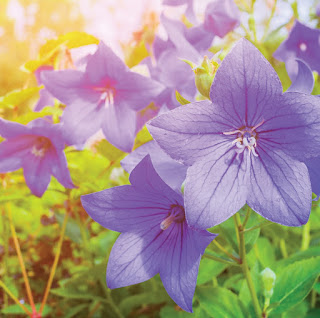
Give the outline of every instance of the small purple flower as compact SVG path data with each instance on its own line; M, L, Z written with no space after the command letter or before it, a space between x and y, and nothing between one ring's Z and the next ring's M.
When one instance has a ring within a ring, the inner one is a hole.
M150 132L161 147L173 158L190 166L187 172L185 191L186 217L189 224L201 228L207 228L223 222L235 213L245 204L267 219L288 226L298 226L307 222L310 214L312 195L309 173L303 161L320 155L320 110L318 97L295 92L282 93L282 86L277 74L260 52L248 40L242 39L225 58L218 69L211 88L210 97L212 101L197 102L175 109L152 120L149 126Z
M4 173L14 171L23 168L25 180L32 193L40 198L48 187L52 175L66 188L74 188L68 168L66 159L63 151L65 144L60 124L52 124L44 119L37 119L32 121L25 126L21 124L0 119L0 135L7 139L0 144L0 173Z
M278 48L275 52L273 56L277 59L281 61L286 62L293 58L298 58L302 60L308 64L312 70L316 71L320 74L320 61L319 57L320 45L320 30L311 28L303 24L296 20L294 25L288 37ZM289 76L290 74L290 70L288 70Z
M206 8L205 13L204 27L205 29L222 38L228 33L240 25L240 12L237 6L234 2L234 0L216 0L209 3Z
M121 162L122 166L129 174L145 156L149 154L152 160L153 165L156 171L164 182L176 191L181 192L181 187L186 177L187 168L188 167L174 160L165 153L159 146L155 141L151 141L143 145L138 148L130 154L125 157Z
M165 184L153 168L149 154L134 169L130 175L131 185L126 185L113 188L81 197L82 205L90 216L102 226L112 230L122 232L112 249L107 268L107 284L109 288L117 288L139 283L147 280L159 273L165 288L172 299L182 308L187 311L192 312L192 300L196 285L197 275L201 256L209 243L217 236L205 230L197 230L190 227L186 223L182 196Z
M40 97L34 109L36 112L40 111L46 106L54 106L54 97L50 94L46 88L44 88L39 91ZM54 67L50 66L42 66L38 68L34 73L37 80L38 85L42 85L41 74L44 71L52 71Z
M42 72L42 79L46 87L51 94L67 105L62 118L70 144L80 144L84 142L101 128L107 140L120 149L127 152L131 151L136 133L136 122L137 112L147 106L160 93L163 88L160 84L146 77L130 71L124 63L105 45L101 42L98 47L96 53L89 57L85 72L74 70L67 70L51 72Z

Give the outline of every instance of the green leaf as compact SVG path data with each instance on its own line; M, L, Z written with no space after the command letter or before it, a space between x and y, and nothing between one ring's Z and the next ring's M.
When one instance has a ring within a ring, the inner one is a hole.
M0 107L12 108L17 107L21 105L26 102L33 97L35 97L41 88L42 87L30 87L32 88L28 88L20 90L15 90L10 92L4 96L0 98Z
M306 297L312 288L316 280L320 273L320 257L316 257L318 258L313 258L296 262L282 269L281 273L276 273L277 277L276 284L274 289L274 293L271 299L271 304L275 302L279 302L279 306L278 306L271 312L276 313L281 313L286 311L300 302Z
M263 268L268 268L266 267L272 268L275 261L275 256L274 247L273 247L268 239L264 237L260 237L257 242L257 244L255 250L256 255L260 262Z
M199 288L197 292L197 296L200 302L200 306L210 317L221 318L243 318L248 317L243 311L243 306L238 297L233 293L229 290L224 288L218 287L216 288L207 287L203 288Z
M81 312L87 308L88 308L89 304L81 304L70 308L71 309L66 312L68 313L66 313L64 318L71 318L75 316L77 314Z
M162 308L160 312L160 318L192 318L194 315L187 312L183 311L180 309L175 309L174 307L170 306L166 306ZM206 318L206 316L199 316L198 317ZM197 316L196 314L195 316L196 318ZM196 313L196 311L194 312Z
M110 161L113 162L120 160L126 155L126 153L117 148L107 141L107 140L104 139L100 141L94 146L97 151L106 158Z
M182 105L185 105L190 103L191 102L186 99L176 90L175 92L177 101Z
M18 305L16 304L12 304L14 305L10 305L0 311L4 314L13 315L25 314L25 313L22 308ZM51 313L52 309L48 306L45 306L43 311L42 313L42 317L46 317L47 315ZM25 307L31 312L32 312L32 309L30 305L28 304L24 304ZM39 303L40 304L35 304L37 311L39 311L41 304Z
M203 258L200 263L199 272L197 280L197 284L200 285L205 283L211 280L215 277L217 276L226 269L228 265L226 264L221 263L205 258Z

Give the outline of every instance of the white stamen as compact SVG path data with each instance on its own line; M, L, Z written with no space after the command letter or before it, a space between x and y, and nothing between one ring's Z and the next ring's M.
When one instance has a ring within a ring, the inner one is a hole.
M303 52L305 52L307 49L307 45L305 43L301 43L299 46L300 50Z

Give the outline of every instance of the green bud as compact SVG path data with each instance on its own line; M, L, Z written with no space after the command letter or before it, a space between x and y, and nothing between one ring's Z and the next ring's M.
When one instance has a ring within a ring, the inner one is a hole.
M264 294L266 298L270 299L273 294L273 289L275 285L276 278L276 274L269 268L265 268L261 273L261 277L263 282L264 288Z
M205 56L201 66L197 67L194 69L195 75L195 83L198 90L201 94L209 99L210 99L210 89L216 72L219 65L214 59L208 60L210 59L206 56Z

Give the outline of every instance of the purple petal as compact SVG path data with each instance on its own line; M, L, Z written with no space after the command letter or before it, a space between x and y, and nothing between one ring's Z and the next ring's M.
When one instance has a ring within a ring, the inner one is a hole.
M204 229L218 224L224 221L237 212L246 203L247 193L247 184L249 183L248 164L248 154L237 154L233 147L230 149L230 142L225 142L218 148L216 147L213 152L195 163L188 169L185 190L185 199L186 217L189 225L195 227Z
M85 101L89 103L98 103L102 93L97 92L89 85L88 80L86 76L83 72L75 70L63 70L61 71L43 71L41 74L41 78L46 88L54 97L58 99L63 103L67 105L81 101Z
M136 149L136 150L121 161L121 165L126 171L130 173L139 162L149 153L154 167L157 172L163 181L167 184L172 188L180 192L182 183L185 179L186 175L187 167L180 163L170 158L158 145L155 141L151 141Z
M25 126L19 123L6 120L0 118L0 136L2 136L4 138L10 138L25 134L28 134L28 128Z
M133 110L122 103L118 103L115 105L110 103L107 108L104 109L105 112L102 124L102 129L105 136L108 141L116 147L125 152L131 152L133 147L136 133L136 119L137 113Z
M4 173L14 171L22 167L22 162L26 155L30 152L34 142L34 136L30 136L26 135L27 136L20 136L12 138L9 140L3 141L0 145L0 173Z
M312 72L310 68L306 63L301 60L297 59L293 60L289 60L286 64L287 69L289 68L293 71L294 75L295 76L291 77L292 83L287 92L298 92L307 94L311 94L312 91L314 86L314 78Z
M185 35L188 42L200 52L204 52L208 50L211 46L212 42L213 42L214 34L204 29L202 25L201 26L193 27L187 29Z
M86 69L87 74L91 84L99 86L104 84L102 83L109 79L116 80L125 72L129 69L127 67L124 63L112 50L101 41L100 42L96 52L90 57L89 57Z
M128 107L134 110L140 110L148 106L164 88L159 82L154 81L149 78L133 72L125 72L116 87L115 103L116 105L118 100L122 103L126 103Z
M171 232L175 230L174 226L163 232L158 225L133 233L124 233L119 236L112 249L110 255L107 268L107 284L109 288L117 288L139 283L149 279L159 272L160 268L160 263L164 256L160 249L169 238Z
M157 117L149 123L148 128L150 132L162 149L174 159L183 161L186 165L191 165L197 160L212 152L214 148L226 140L226 136L222 132L233 130L228 117L223 118L216 112L217 106L208 101L203 101L181 106L171 111ZM230 138L230 144L233 141Z
M70 173L68 169L67 163L65 155L62 151L57 151L53 146L47 154L47 160L50 160L51 164L51 168L53 176L65 187L68 188L73 188L75 187L71 179Z
M103 120L105 120L105 110L102 105L97 107L95 104L90 104L81 102L68 106L63 113L62 119L63 127L65 138L68 144L73 145L80 145L86 142L88 138L94 134L101 128Z
M233 130L243 126L252 127L260 123L265 112L265 104L271 102L269 101L278 96L282 93L282 86L277 74L268 61L263 56L258 49L245 39L240 39L232 50L225 58L218 69L210 91L210 98L217 105L218 109L234 128ZM277 105L273 105L273 109L277 110Z
M109 229L122 232L139 230L143 228L149 228L157 224L159 228L161 222L168 213L169 209L172 204L178 204L183 205L182 196L178 194L163 182L153 167L150 157L146 156L132 171L130 177L131 186L122 186L87 195L81 197L82 204L87 212L96 222Z
M299 226L307 222L310 214L312 199L312 194L308 171L305 164L295 160L288 156L283 152L267 147L259 147L259 157L251 157L251 163L250 168L251 176L249 185L250 187L247 202L250 207L265 218L273 222L288 226Z
M170 297L185 311L192 312L192 301L196 285L197 277L201 256L207 246L217 236L206 231L197 231L189 228L185 222L178 225L179 231L172 231L169 239L163 248L166 252L166 255L163 259L160 271L160 276L164 286Z
M320 156L320 116L319 97L293 92L283 94L276 99L270 101L271 105L265 105L264 118L264 123L256 130L259 136L258 145L267 145L274 150L278 149L284 151L289 155L303 162L307 158ZM274 104L278 108L274 112Z
M222 38L229 32L235 28L240 25L240 12L237 6L234 2L234 0L216 0L209 3L206 8L205 13L205 18L204 25L205 29Z
M51 176L51 165L50 161L45 158L38 157L34 155L30 154L25 157L23 163L24 175L27 186L28 186L33 194L41 198L48 186L50 182Z
M312 190L318 197L320 194L320 157L317 157L307 160L305 163L307 167L309 172Z

